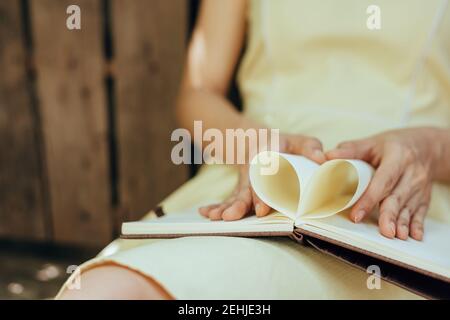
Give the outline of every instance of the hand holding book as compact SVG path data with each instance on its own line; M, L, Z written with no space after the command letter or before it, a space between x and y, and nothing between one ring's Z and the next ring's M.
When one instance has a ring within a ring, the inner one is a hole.
M122 237L127 238L167 238L188 236L213 235L250 237L265 236L289 236L296 239L305 238L318 240L402 267L450 283L450 227L428 218L427 224L430 232L422 242L410 238L406 241L395 239L388 239L379 234L375 214L363 224L356 224L349 221L347 211L358 201L369 185L374 170L369 164L360 160L341 159L331 160L320 165L302 156L266 151L256 156L249 169L250 182L259 199L278 211L263 217L252 216L232 221L211 221L197 214L196 208L187 209L179 213L172 213L160 219L147 221L124 223L122 227ZM271 166L273 162L278 162L278 169L272 174L265 174L265 166Z
M231 202L226 202L227 208L219 208L218 221L210 221L210 212L200 216L195 208L188 208L182 212L169 214L156 220L124 223L122 229L122 238L169 238L186 236L213 235L251 237L288 236L294 239L303 239L317 248L355 265L363 266L367 263L385 263L384 270L394 267L399 271L382 275L385 279L400 283L413 290L422 291L435 296L432 291L448 294L450 281L450 226L428 217L426 235L416 236L414 227L423 228L420 224L416 226L418 213L425 215L425 211L416 211L428 207L429 196L422 190L432 184L430 180L422 180L423 176L438 179L437 172L446 172L441 168L434 168L443 151L436 156L433 146L425 146L431 141L425 130L419 138L409 137L407 129L397 131L358 142L347 143L326 154L330 158L335 158L320 165L303 156L267 151L257 155L248 169L249 180L241 180L240 191L234 194ZM387 225L384 221L411 225L411 239L397 229L390 236L404 239L389 239L380 235L378 224L383 235ZM276 212L258 217L254 216L244 217L255 203L253 199L263 202L276 210ZM352 209L351 218L364 207L367 213L378 205L381 200L381 210L373 210L374 214L366 215L364 223L355 224L348 219L348 213ZM243 210L237 218L224 221L223 212L235 206L241 203ZM278 170L273 174L263 174L267 159L278 160ZM405 222L400 204L406 205L413 214L408 217L412 223ZM416 274L421 280L417 283L409 272ZM207 208L214 210L217 205ZM375 172L372 166L378 167Z
M356 223L360 222L379 205L381 214L378 222L381 234L389 238L395 237L404 240L410 236L417 240L422 240L424 231L424 221L429 205L433 180L450 180L450 165L444 165L450 161L450 135L447 130L441 130L433 128L410 128L386 132L364 139L342 143L337 148L326 153L326 159L359 159L367 162L377 169L367 191L353 207L350 213L351 219ZM266 204L256 195L248 181L248 166L241 166L239 183L231 197L220 204L209 205L200 209L202 215L213 220L236 220L254 212L258 216L266 216L270 211L270 207ZM319 164L324 162L325 158L320 141L314 138L296 135L281 135L281 152L302 155Z
M268 215L272 209L258 197L253 190L250 184L249 177L249 164L239 166L239 181L231 196L221 203L211 204L200 208L199 211L203 216L214 221L218 220L231 221L240 219L249 214L256 214L256 216L261 217ZM315 138L301 135L287 134L280 134L280 152L296 155L301 155L319 164L326 161L321 142ZM258 147L262 150L262 145Z
M405 240L410 236L417 240L422 240L424 232L424 221L429 205L433 180L445 180L445 174L436 174L439 170L446 166L442 163L450 162L450 159L442 159L441 151L446 144L441 140L442 130L431 128L410 128L390 131L364 139L342 143L334 150L327 152L327 159L360 159L369 163L377 169L373 178L370 183L366 192L354 206L350 214L353 221L359 222L379 205L380 214L378 222L381 234L389 238L395 237Z

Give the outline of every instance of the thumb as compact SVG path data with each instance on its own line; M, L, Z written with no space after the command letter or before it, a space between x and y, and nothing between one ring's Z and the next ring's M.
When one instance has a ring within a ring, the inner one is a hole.
M296 139L291 139L290 143L290 147L288 151L290 153L304 156L318 163L322 163L326 161L326 158L323 149L322 143L316 138L300 136Z
M326 156L328 160L337 159L353 159L368 160L369 156L369 153L371 149L371 145L370 141L366 140L357 140L353 141L349 141L341 143L334 149L326 152Z
M252 191L253 205L256 216L260 217L268 215L271 211L271 208L260 199L256 194L252 188Z

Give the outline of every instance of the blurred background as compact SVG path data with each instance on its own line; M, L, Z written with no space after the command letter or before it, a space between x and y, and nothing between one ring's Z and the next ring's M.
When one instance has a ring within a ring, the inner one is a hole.
M0 5L0 299L51 298L68 275L66 269L94 256L100 249L117 236L121 222L138 219L191 176L194 169L175 165L170 160L170 134L176 125L173 116L174 100L180 77L185 50L199 4L196 0L1 0ZM74 4L81 8L81 30L67 30L67 7Z

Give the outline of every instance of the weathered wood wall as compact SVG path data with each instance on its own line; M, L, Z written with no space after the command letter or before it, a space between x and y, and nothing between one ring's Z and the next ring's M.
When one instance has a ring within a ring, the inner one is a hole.
M46 239L48 232L44 194L43 165L40 158L39 127L36 111L33 105L27 68L27 52L24 39L25 30L22 21L22 11L19 1L0 1L0 235L8 237L15 237L27 239Z
M186 1L182 0L136 0L132 1L122 0L113 0L112 7L116 85L117 136L119 149L118 170L120 177L118 190L123 212L130 219L136 219L138 213L148 209L148 203L157 203L167 192L158 187L163 182L169 190L173 189L185 179L184 168L167 165L156 168L152 165L160 162L171 163L170 154L170 145L167 140L175 126L173 114L168 108L174 101L181 71L179 62L183 60L187 24Z
M115 236L122 221L139 218L187 179L187 168L174 166L170 160L170 133L175 127L173 116L173 103L181 71L187 32L187 2L183 0L76 0L12 0L0 1L0 237L43 240L84 245L104 245ZM81 9L81 30L67 30L66 25L66 7L76 3Z

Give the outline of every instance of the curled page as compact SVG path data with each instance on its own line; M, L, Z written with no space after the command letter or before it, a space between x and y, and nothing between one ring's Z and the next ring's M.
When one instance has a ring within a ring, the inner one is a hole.
M305 192L304 198L299 209L299 216L306 218L324 218L345 210L353 206L365 191L370 181L374 171L372 167L364 161L354 160L339 159L329 161L320 166L311 178Z
M298 212L301 199L303 193L306 189L310 178L319 167L319 165L304 157L300 156L270 151L264 151L255 156L251 162L249 171L250 181L253 189L260 199L274 209L290 217L294 220Z
M365 162L358 160L331 160L320 166L305 157L269 151L265 151L255 156L251 163L249 172L251 185L260 199L274 209L290 217L295 220L299 216L311 218L323 218L340 212L352 206L361 196L367 187L373 174L373 168Z

